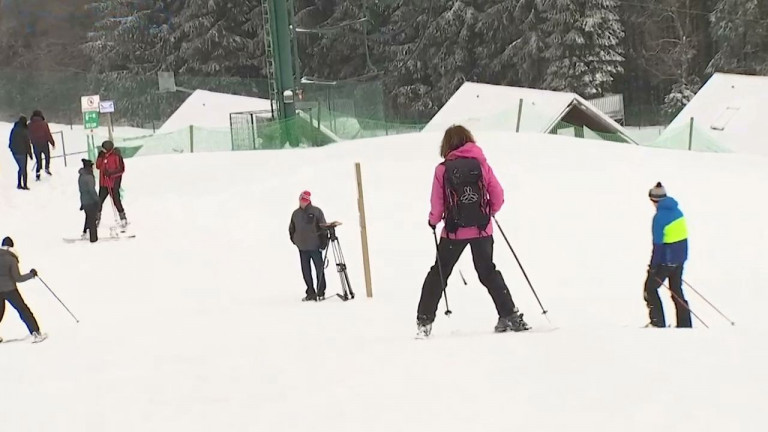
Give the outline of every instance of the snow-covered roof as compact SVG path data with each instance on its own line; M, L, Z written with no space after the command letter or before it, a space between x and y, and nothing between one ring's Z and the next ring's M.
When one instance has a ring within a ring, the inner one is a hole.
M593 131L618 135L624 141L637 144L625 129L586 100L574 93L552 91L519 87L503 86L470 82L465 82L424 128L423 132L439 132L454 124L461 124L470 129L497 131L513 131L517 130L518 112L520 110L520 123L519 132L528 132L549 133L561 122L584 125ZM518 109L522 98L522 110Z
M768 149L762 128L767 127L765 117L765 105L768 100L768 77L720 73L715 73L676 117L657 140L667 146L687 148L688 132L693 117L694 137L692 145L694 149L701 147L699 141L707 141L725 151L768 155Z
M205 90L195 90L162 126L157 132L161 133L172 132L180 129L187 128L191 125L207 128L230 128L230 113L266 110L271 110L271 100L231 94L213 92Z

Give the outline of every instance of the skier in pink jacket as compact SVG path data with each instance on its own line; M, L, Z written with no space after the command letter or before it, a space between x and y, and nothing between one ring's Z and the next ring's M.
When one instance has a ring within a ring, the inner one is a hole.
M465 248L470 245L475 269L481 282L487 289L496 307L499 317L495 332L521 331L530 329L515 305L502 275L493 262L493 240L491 219L500 209L504 202L504 191L471 133L462 126L456 125L447 129L442 140L440 154L445 160L436 167L432 187L429 225L434 231L441 220L444 224L437 250L437 259L425 278L417 311L418 336L425 337L430 335L437 308L443 293L444 285Z

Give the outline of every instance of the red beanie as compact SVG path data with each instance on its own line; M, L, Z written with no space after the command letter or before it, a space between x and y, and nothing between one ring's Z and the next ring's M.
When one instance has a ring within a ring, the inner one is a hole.
M306 202L311 202L311 194L309 191L305 190L300 195L300 200Z

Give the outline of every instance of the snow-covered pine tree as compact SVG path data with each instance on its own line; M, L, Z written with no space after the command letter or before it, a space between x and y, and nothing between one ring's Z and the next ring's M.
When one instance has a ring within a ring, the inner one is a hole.
M299 48L301 59L302 75L327 80L344 80L357 78L373 72L375 68L370 61L373 54L372 42L368 37L367 32L369 25L362 21L370 12L367 7L366 0L350 0L346 1L317 1L315 5L301 10L297 19L297 26L310 31L299 33Z
M261 78L266 77L264 57L265 53L262 9L260 0L186 0L185 4L174 20L174 27L170 40L180 49L170 57L173 64L179 73L204 76L252 78L257 77Z
M156 72L166 66L168 57L173 50L168 39L173 18L172 11L177 10L183 0L99 0L87 6L98 18L83 48L91 59L91 70L96 74L89 77L90 91L118 101L121 118L138 124L150 120L160 120L171 112L175 105L174 96L166 97L158 94Z
M425 49L422 54L429 60L427 69L432 80L433 88L430 96L436 106L442 106L465 81L476 81L478 61L477 50L481 37L478 25L480 14L474 7L457 0L451 8L437 18L433 27L433 32L428 33L428 39Z
M763 0L719 0L714 11L710 16L710 29L714 43L715 54L706 70L711 73L720 72L755 74L768 74L768 4Z
M519 66L515 57L518 49L512 46L522 35L522 31L515 21L514 13L521 0L495 0L484 5L476 4L479 13L479 17L476 30L480 39L476 49L477 65L477 78L484 82L508 85L519 84L518 75Z
M665 113L673 116L678 114L693 98L700 87L700 82L697 77L692 77L686 80L673 84L669 94L665 98L662 108Z
M517 65L519 85L530 87L540 87L546 71L547 62L543 54L546 48L548 34L544 30L543 0L521 0L515 9L514 14L515 26L520 29L520 36L510 47L513 63Z
M381 22L374 38L376 48L381 54L381 63L385 72L384 80L388 95L389 107L393 118L406 119L425 117L424 113L431 113L437 111L430 98L432 84L429 74L426 70L429 60L424 54L428 38L434 24L433 20L445 9L445 1L421 0L398 0L388 3L382 12L385 17Z
M466 80L476 81L479 74L478 69L481 63L478 48L482 41L480 20L481 12L473 6L486 4L490 2L475 2L471 5L459 0L447 0L411 2L406 0L401 2L393 17L399 21L398 27L406 23L416 21L413 25L405 27L403 39L388 49L388 87L391 91L390 103L398 112L409 118L430 118Z
M168 34L168 25L171 19L167 3L174 3L174 0L148 0L144 1L126 0L100 0L88 5L87 9L93 12L98 17L93 30L88 35L88 41L82 47L91 58L93 71L101 73L119 71L145 73L156 70L168 53L163 50L163 40Z
M622 72L621 62L623 61L621 45L623 34L622 25L616 12L618 3L614 0L547 0L545 5L548 22L544 29L552 33L548 39L548 48L544 55L550 62L543 85L549 89L575 92L584 97L598 96L610 88L614 75Z

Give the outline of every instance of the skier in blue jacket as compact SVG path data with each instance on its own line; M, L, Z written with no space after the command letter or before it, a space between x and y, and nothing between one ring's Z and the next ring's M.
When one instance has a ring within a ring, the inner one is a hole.
M664 186L659 182L649 190L649 197L656 209L652 224L652 237L653 249L644 291L644 297L649 311L650 325L656 327L666 327L665 317L662 304L658 292L665 280L669 279L669 286L676 309L676 315L677 327L691 327L691 313L682 290L683 268L688 256L688 236L685 218L678 206L678 202L674 198L667 196Z

